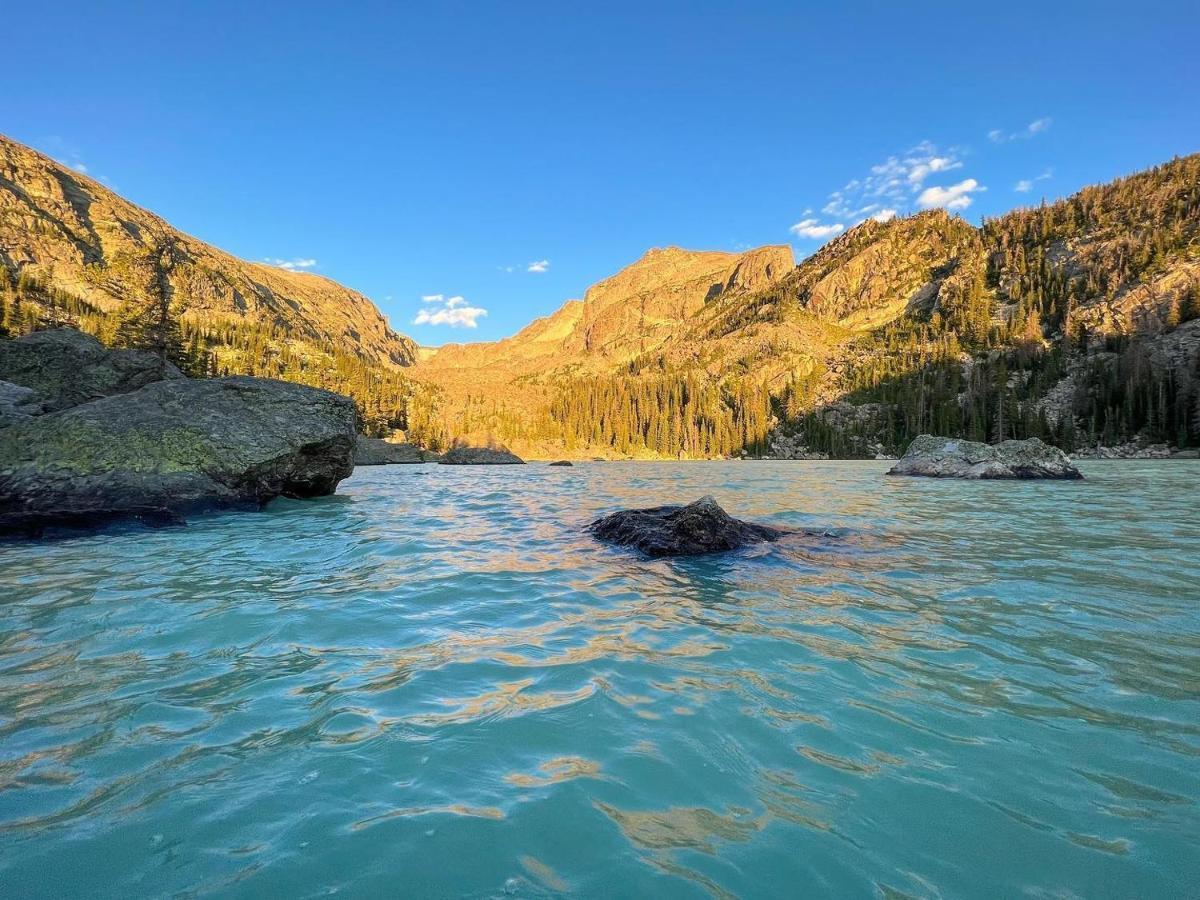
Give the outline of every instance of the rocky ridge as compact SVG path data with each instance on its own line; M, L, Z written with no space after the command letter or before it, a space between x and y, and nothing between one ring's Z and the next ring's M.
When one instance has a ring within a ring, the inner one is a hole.
M416 343L393 331L370 299L323 276L240 259L178 230L154 214L124 199L102 184L0 134L0 265L35 276L50 286L110 311L119 307L138 268L161 241L171 242L178 260L167 276L170 294L184 318L215 325L225 321L245 321L283 332L298 348L318 341L339 345L386 367L407 366L416 360Z

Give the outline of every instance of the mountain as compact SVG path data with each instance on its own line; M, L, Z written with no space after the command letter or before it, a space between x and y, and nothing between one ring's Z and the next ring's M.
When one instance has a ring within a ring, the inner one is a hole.
M1069 449L1132 443L1200 447L1200 154L1184 157L1049 204L1014 211L976 226L943 211L861 223L796 265L789 246L770 246L739 253L657 248L505 341L420 348L392 330L367 298L324 278L246 262L188 236L96 182L18 144L0 138L0 337L68 321L114 344L129 340L121 318L146 297L158 297L178 320L183 338L179 362L195 372L265 375L331 388L354 396L364 430L379 436L399 429L409 440L437 449L457 440L505 442L526 456L701 457L738 455L861 456L897 452L922 431L987 440L1037 436Z
M129 202L100 183L10 139L0 136L0 266L81 300L103 312L116 312L129 292L136 269L166 241L173 247L175 264L166 275L173 304L183 321L214 330L254 326L275 331L298 354L325 354L332 344L368 361L389 367L407 366L416 359L416 344L391 330L385 318L366 297L324 277L242 260L177 230L157 216Z
M500 439L533 454L709 456L736 453L864 455L895 451L926 430L980 439L1038 436L1069 447L1138 440L1195 447L1200 439L1200 158L1195 154L1040 207L1012 211L977 228L943 210L859 224L792 269L786 248L763 248L738 258L668 248L648 255L507 341L448 346L420 361L412 375L443 390L440 418L446 434Z
M420 371L442 383L469 381L478 385L478 378L508 383L513 377L570 368L604 371L669 342L687 322L709 303L721 297L767 287L782 278L795 267L792 252L789 246L768 246L742 253L685 250L677 247L653 248L628 267L588 288L582 300L572 300L548 317L537 320L511 338L496 342L469 344L448 344L421 358Z

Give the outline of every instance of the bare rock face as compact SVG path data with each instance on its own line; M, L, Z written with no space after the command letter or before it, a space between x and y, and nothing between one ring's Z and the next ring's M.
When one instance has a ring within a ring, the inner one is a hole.
M740 521L728 515L711 496L707 496L686 506L672 506L618 511L593 522L586 528L599 540L636 549L653 557L698 555L732 550L751 544L776 540L790 532L782 529Z
M474 447L461 446L453 448L442 455L438 463L446 465L525 465L524 460L502 447Z
M972 479L1082 479L1082 475L1062 451L1035 438L1024 440L1010 440L994 445L927 435L921 435L912 442L904 455L887 474Z
M148 351L107 349L91 336L69 327L35 332L12 341L0 341L0 378L31 389L49 413L62 410L104 397L128 393L160 380L181 379L185 376L174 366Z
M172 523L190 512L227 507L257 508L277 496L304 498L330 494L352 470L356 415L353 400L328 391L265 379L233 377L207 380L176 379L156 382L131 393L105 398L0 430L0 533L39 534L46 526L93 526L124 518Z
M723 293L735 291L757 291L771 286L793 271L796 265L792 249L787 245L774 245L757 248L746 252L740 257L727 277L724 286Z
M418 464L436 461L441 457L437 454L408 443L391 442L386 440L366 437L360 435L356 439L354 458L354 466L367 466L401 464Z

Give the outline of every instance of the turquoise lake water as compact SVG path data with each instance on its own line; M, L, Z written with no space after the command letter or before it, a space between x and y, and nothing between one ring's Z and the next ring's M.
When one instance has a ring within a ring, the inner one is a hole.
M1195 897L1200 893L1200 462L1085 462L1083 483L986 483L883 478L887 463L587 463L571 468L389 467L359 470L332 498L200 519L189 527L0 546L0 895L5 896L578 896ZM614 508L693 500L709 493L742 518L835 532L717 557L655 562L596 544L579 529Z

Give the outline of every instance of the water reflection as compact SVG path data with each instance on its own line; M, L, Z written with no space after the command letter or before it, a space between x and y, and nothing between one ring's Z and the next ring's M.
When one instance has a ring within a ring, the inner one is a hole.
M881 480L875 464L608 464L516 473L400 467L361 472L330 502L279 504L261 516L216 516L183 530L115 534L0 550L0 879L18 895L143 892L310 893L321 887L370 895L395 889L390 859L433 894L552 892L748 895L785 883L802 892L906 896L1086 892L1089 886L1132 895L1177 894L1200 878L1190 836L1200 830L1200 560L1200 515L1189 498L1200 467L1181 463L1139 480L1099 467L1065 507L1057 485L979 485ZM592 543L579 526L613 507L675 501L713 492L735 514L823 532L721 558L651 562ZM964 846L1013 847L1012 859L981 859Z

